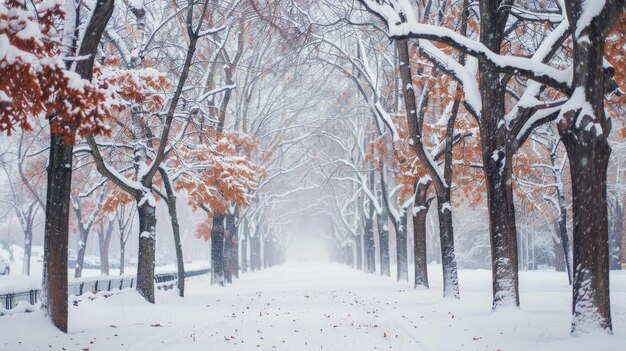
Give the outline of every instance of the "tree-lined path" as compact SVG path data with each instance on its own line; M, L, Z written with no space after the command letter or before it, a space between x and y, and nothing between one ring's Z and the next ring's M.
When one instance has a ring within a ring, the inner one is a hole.
M0 320L9 332L5 347L96 348L146 349L231 348L464 349L611 348L622 340L625 324L622 268L626 268L625 214L626 188L626 1L618 0L14 0L0 2L0 190L0 274ZM106 278L120 274L136 292L103 298L102 283L122 291L125 284ZM32 340L31 324L47 332L46 318L60 331ZM200 266L207 277L182 279ZM287 261L315 259L325 262L282 265ZM158 291L167 279L175 291Z

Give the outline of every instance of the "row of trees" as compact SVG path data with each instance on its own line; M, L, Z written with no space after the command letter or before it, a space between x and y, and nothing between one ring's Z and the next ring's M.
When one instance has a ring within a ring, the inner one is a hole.
M24 231L26 253L33 240L33 225L39 211L45 210L45 306L56 326L67 331L67 245L70 226L79 234L76 276L80 276L89 233L97 228L102 258L106 257L113 233L118 233L121 260L130 234L138 239L138 292L150 302L155 302L153 281L157 232L157 206L167 207L179 274L185 273L181 233L191 226L197 237L211 242L211 283L223 285L242 272L284 262L285 248L294 237L294 226L308 217L329 225L322 230L334 255L367 271L390 275L392 257L396 256L398 280L408 280L408 252L414 252L415 286L428 287L428 258L441 257L445 297L460 298L457 265L468 257L490 255L493 278L493 308L519 304L519 242L526 261L530 260L527 230L549 227L552 262L569 273L574 293L572 332L578 333L597 327L611 331L608 279L609 256L619 263L619 250L609 254L609 241L617 244L622 212L621 159L609 163L610 143L620 149L623 134L610 138L611 113L620 116L624 105L617 83L622 83L623 25L616 26L624 11L621 1L588 7L589 1L478 1L454 0L413 2L402 0L346 2L316 1L185 1L159 2L98 0L92 3L11 0L0 6L0 40L8 40L0 65L6 79L0 85L0 129L9 134L20 128L19 141L2 153L3 164L12 193L6 200ZM489 227L459 228L454 222L485 209ZM179 220L181 206L199 214L199 223ZM42 192L44 178L47 182L45 201ZM184 296L183 278L177 287Z
M609 168L611 117L605 106L619 112L619 90L614 77L616 69L608 63L615 52L605 57L606 42L623 41L623 36L614 27L622 18L625 6L617 1L591 7L586 1L516 3L505 1L481 1L476 4L462 1L424 2L363 0L362 4L377 20L367 16L348 18L350 23L367 24L390 35L395 49L378 49L379 41L363 44L363 30L343 48L329 42L335 52L330 62L355 82L374 118L374 129L381 138L387 133L387 141L379 144L374 140L372 160L376 171L381 171L378 202L356 158L342 162L361 174L348 180L357 183L376 209L383 208L386 213L376 216L383 219L378 231L381 245L381 271L388 272L386 216L390 218L396 233L398 279L406 279L406 211L413 206L416 282L425 282L424 225L420 213L429 207L428 189L432 183L437 206L445 296L459 297L452 220L451 189L465 187L452 176L453 165L482 170L483 182L478 190L486 192L493 280L493 309L508 305L519 306L518 239L515 204L516 192L536 204L527 188L554 188L555 192L546 196L558 212L556 240L561 244L566 267L572 270L573 292L572 334L583 333L596 328L611 331L609 288L609 233L607 207L607 180ZM560 142L564 147L569 161L573 224L571 253L567 231L563 166L557 161ZM399 182L405 181L414 196L409 202L401 194L389 196L384 162L386 157L394 162ZM529 179L514 167L515 163L551 171L551 185ZM539 146L548 150L548 157L537 155L541 164L524 150L525 142L532 136L533 152ZM477 144L479 159L469 156L465 139L470 134ZM370 209L362 212L365 242L369 242ZM432 109L439 118L429 125L423 113ZM456 142L463 145L462 156L453 157ZM352 216L358 216L362 206L356 201ZM555 120L557 133L545 125ZM460 170L460 178L470 174L471 170ZM551 164L542 163L549 157Z

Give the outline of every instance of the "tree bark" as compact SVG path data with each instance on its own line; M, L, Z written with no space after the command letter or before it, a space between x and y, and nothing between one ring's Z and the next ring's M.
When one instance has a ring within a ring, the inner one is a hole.
M75 269L74 278L80 278L82 275L82 267L84 263L84 259L86 248L86 243L88 239L89 233L90 231L83 228L79 229L80 234L79 245L77 253L77 260Z
M226 215L225 221L226 233L224 243L224 274L226 283L232 283L232 277L236 274L235 272L238 268L235 263L236 258L235 251L237 250L236 241L237 241L236 212L232 214L229 210Z
M22 274L30 276L31 255L32 251L32 221L31 224L27 225L27 229L24 232L24 248L23 265Z
M150 303L155 303L154 286L155 248L156 250L156 221L155 208L146 197L153 195L147 194L142 197L136 199L139 219L139 230L140 234L139 239L138 257L137 278L137 283L136 288L140 295L146 299Z
M243 237L241 241L241 251L240 258L242 270L242 273L247 273L248 271L248 251L249 233L249 229L247 221L246 222L244 218L243 229Z
M256 234L252 237L250 237L250 268L252 272L256 271L261 269L260 245L260 241L258 229Z
M380 249L380 257L381 275L390 276L390 268L389 245L388 218L387 212L384 208L377 216L377 224L379 237Z
M429 178L418 182L415 192L415 197L413 215L414 250L414 288L421 287L429 288L427 265L426 222L426 218L430 204L427 198L428 191L431 181Z
M356 250L356 269L358 270L362 270L363 268L363 258L362 251L363 253L361 235L356 235L355 238L354 242Z
M64 143L62 136L52 133L51 137L47 187L44 250L43 294L42 307L46 310L54 325L63 332L67 333L68 319L68 280L67 267L70 195L72 171L73 143Z
M624 211L619 199L616 197L609 198L609 212L609 270L621 270L622 259L623 253L621 249L622 245L623 236L622 232L623 228L623 221Z
M373 204L370 199L367 206L367 212L365 216L364 235L365 266L366 272L371 273L376 273L376 266L375 261L376 251L374 235L374 208Z
M485 165L485 177L487 181L487 194L490 230L493 294L493 309L507 305L519 306L519 286L517 240L511 178L511 164L512 160L507 151L499 152L500 148L490 144L483 152L483 161ZM486 135L481 131L481 135ZM486 155L496 155L493 157Z
M587 144L576 138L582 135L567 132L563 137L570 160L572 187L574 222L573 239L574 243L573 254L573 310L572 333L589 332L588 328L599 327L608 331L612 329L609 294L608 230L607 219L606 192L606 173L610 151L610 147L605 139L594 140Z
M124 240L124 236L125 226L122 225L122 219L118 217L118 226L120 234L119 240L120 252L120 275L123 275L125 271L125 249L126 241Z
M397 224L394 220L394 227L396 235L396 246L397 268L397 281L408 281L408 263L407 240L407 221L406 212L404 209L400 209L401 212Z
M109 259L109 250L111 238L113 231L113 223L109 222L105 231L102 223L100 224L99 237L100 266L101 274L108 275L110 274Z
M566 222L567 214L567 210L564 205L564 194L563 196L563 203L557 223L563 259L564 259L565 269L567 271L569 284L572 285L572 252L569 237L567 231L567 226Z
M553 243L555 256L554 261L555 271L560 272L567 272L565 253L564 255L563 246L560 237L560 230L558 221L554 222L555 230L556 235L553 235ZM571 281L570 284L571 286Z
M212 269L211 280L211 284L224 286L224 276L225 272L224 261L224 214L214 213L211 234L211 265Z

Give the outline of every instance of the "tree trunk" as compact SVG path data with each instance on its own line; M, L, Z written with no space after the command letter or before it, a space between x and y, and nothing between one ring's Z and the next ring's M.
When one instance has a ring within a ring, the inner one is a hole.
M72 171L73 143L64 143L62 136L51 132L50 152L48 168L48 178L47 185L44 250L44 260L42 308L46 310L54 325L66 334L68 323L68 280L67 267L70 195Z
M407 240L407 222L406 211L402 209L399 210L403 212L399 216L398 223L394 223L394 227L396 235L396 247L397 269L397 281L408 281L408 263Z
M212 269L211 280L211 284L224 286L224 269L225 271L224 262L224 214L214 213L211 234L211 265Z
M247 246L248 240L249 239L245 238L241 241L241 252L240 257L242 269L242 273L247 273L248 269L247 252Z
M365 220L364 231L364 240L365 262L365 266L366 272L371 273L376 273L376 266L375 262L376 251L374 235L374 207L370 199L368 206L367 207L367 212Z
M496 309L500 306L509 305L519 306L517 236L516 231L511 178L512 154L511 146L506 142L506 128L502 127L502 120L505 115L505 86L496 67L483 58L479 58L479 66L478 70L480 74L479 87L482 103L482 109L480 119L480 128L483 168L485 175L489 216L493 287L493 308ZM501 5L501 0L487 0L479 2L481 22L480 40L489 50L500 54L503 36L509 13L508 11L493 11Z
M494 147L491 151L483 152L483 161L485 165L485 177L487 181L488 205L490 228L493 294L493 309L508 305L519 306L518 254L517 249L517 240L511 178L511 157L507 155L509 151L499 152ZM486 156L487 154L496 156ZM489 135L481 133L481 135Z
M85 230L84 228L80 228L80 237L78 249L77 254L77 260L75 270L74 278L80 278L82 275L82 267L84 263L84 259L86 248L86 243L88 239L89 234L89 230Z
M177 286L180 297L184 297L185 285L185 272L180 233L180 228L177 215L176 197L171 185L169 176L165 170L159 167L159 172L164 182L167 197L165 201L167 205L171 223L174 241L176 257L178 279L177 280Z
M553 237L554 255L555 253L554 264L556 272L567 272L566 263L566 258L564 252L562 243L560 237L560 230L558 221L554 223L556 233ZM570 284L571 286L571 281Z
M572 254L570 242L567 230L566 217L567 219L567 210L564 204L564 194L563 197L563 203L557 223L558 224L559 236L563 259L564 257L565 268L567 271L569 284L572 285ZM561 193L563 191L558 191ZM558 196L561 198L561 195Z
M120 275L123 275L125 271L125 244L123 231L120 235L119 246L120 244Z
M390 268L389 245L388 218L387 212L383 209L377 216L377 222L379 238L380 248L380 255L381 275L390 276Z
M243 237L241 241L241 253L239 257L240 257L242 269L242 273L247 273L248 269L248 248L249 234L249 230L248 223L244 221L243 228Z
M273 265L271 264L273 257L273 249L271 239L271 234L266 236L262 239L263 243L262 258L263 264L263 268L269 268Z
M609 295L608 230L607 221L606 190L606 176L610 147L605 139L589 141L585 140L577 140L575 135L564 135L563 139L570 159L572 186L574 222L573 240L574 244L573 255L574 278L573 283L573 310L572 333L588 332L587 328L600 327L608 331L612 329L611 321Z
M623 236L622 232L623 228L623 217L624 213L620 201L617 197L610 198L608 210L609 210L609 263L609 270L621 270L622 255L624 254L621 251Z
M101 274L109 275L110 271L109 262L109 250L111 238L113 230L113 223L109 221L106 231L104 229L102 223L100 224L99 239L100 266Z
M238 279L239 279L239 248L239 239L238 235L234 235L234 242L233 244L234 246L232 262L232 267L234 268L233 272L233 276ZM238 232L238 227L237 230Z
M226 233L224 243L224 274L226 283L232 283L232 278L235 273L236 268L233 261L236 259L235 250L237 249L235 241L237 240L236 230L235 220L236 222L236 215L228 211L225 219Z
M603 33L599 27L605 25L606 19L595 18L588 26L581 18L582 10L586 5L581 1L567 1L566 7L571 29L574 34L572 42L573 71L573 84L574 90L571 99L576 101L576 105L568 110L563 110L558 122L558 129L569 158L572 187L573 229L573 279L572 334L587 333L597 329L604 329L611 334L612 326L610 311L607 200L606 184L608 163L611 149L606 138L610 132L610 118L605 115L604 105L605 91L603 63L604 58Z
M139 221L139 231L140 233L139 242L137 276L137 284L136 288L140 295L145 298L148 302L155 303L154 286L155 252L156 246L156 224L157 220L155 214L155 208L146 197L153 195L151 194L146 194L141 198L137 198L137 205Z
M260 269L261 267L260 250L260 244L259 233L257 232L254 237L250 237L250 268L252 272L253 272Z
M184 297L185 289L185 271L183 254L182 249L182 245L180 233L180 229L177 215L176 198L172 192L172 196L168 196L167 203L168 207L168 211L170 216L173 233L174 243L176 256L177 270L178 279L177 280L177 286L179 293L179 297Z
M356 250L356 269L358 270L362 270L363 268L362 244L361 235L356 235L355 238L354 242Z
M445 187L443 191L437 195L437 206L439 222L441 251L443 274L443 297L460 298L458 279L456 260L455 255L452 216L450 198L450 187Z
M29 224L24 232L24 248L23 265L22 274L25 275L30 276L31 255L32 249L32 224Z
M427 266L426 219L430 204L427 199L428 188L431 182L430 178L425 180L420 180L416 186L413 216L414 250L414 265L415 269L414 286L416 288L422 286L429 289Z
M50 153L48 168L47 191L46 201L44 245L44 267L42 287L42 308L46 310L53 324L63 332L67 332L68 314L68 290L67 268L70 196L73 154L73 143L65 143L62 136L51 132ZM98 0L85 30L85 35L77 52L79 57L88 57L76 64L75 72L82 78L91 80L94 60L102 34L113 11L114 0Z

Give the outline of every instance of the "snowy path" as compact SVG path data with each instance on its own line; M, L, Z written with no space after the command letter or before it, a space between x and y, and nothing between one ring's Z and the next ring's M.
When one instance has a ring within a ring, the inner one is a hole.
M431 291L415 291L406 283L397 283L393 279L369 275L332 263L291 263L247 275L226 288L208 286L206 277L189 280L187 297L181 300L173 291L157 292L157 305L146 304L132 290L116 296L81 302L77 307L71 306L70 334L64 335L54 330L39 312L0 317L0 350L275 350L530 350L582 349L615 350L626 349L626 276L621 271L612 277L613 292L612 296L615 336L596 335L580 338L569 338L569 289L558 272L522 272L522 308L490 313L490 271L460 271L462 301L441 300L437 266L431 268L433 287Z

